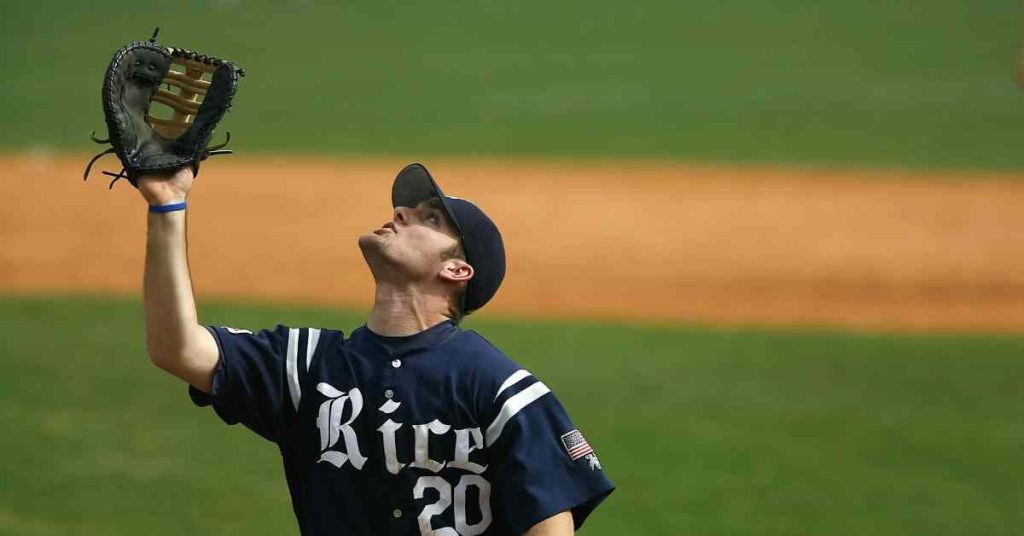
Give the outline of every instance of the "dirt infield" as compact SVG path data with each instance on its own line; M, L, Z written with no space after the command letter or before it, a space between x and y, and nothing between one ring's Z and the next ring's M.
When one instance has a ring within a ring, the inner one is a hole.
M448 192L472 199L487 209L504 230L510 270L504 286L485 313L765 325L793 324L881 329L1024 332L1024 176L730 167L650 163L573 163L430 158L427 162ZM366 306L373 285L355 244L357 236L389 218L390 181L405 159L311 159L234 156L206 163L190 200L190 260L198 297L261 299L287 302ZM0 291L7 293L101 292L138 293L141 283L145 214L141 200L126 182L107 192L107 179L97 173L89 183L79 179L87 157L38 154L0 158L0 178L7 196L0 217Z

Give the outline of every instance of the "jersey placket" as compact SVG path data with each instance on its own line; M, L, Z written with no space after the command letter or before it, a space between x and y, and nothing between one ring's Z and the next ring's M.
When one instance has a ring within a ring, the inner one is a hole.
M377 391L378 395L377 420L379 431L389 421L401 421L392 417L401 403L400 399L401 393L399 376L403 362L402 357L385 348L387 359L381 361L380 384ZM400 535L409 533L410 522L415 516L409 494L403 485L388 486L387 505L384 512L387 517L388 534ZM386 481L399 481L403 478L401 474L393 474L387 466L386 459L390 456L397 460L397 445L384 445L385 449L392 448L392 453L384 452L385 460L380 464L381 478Z

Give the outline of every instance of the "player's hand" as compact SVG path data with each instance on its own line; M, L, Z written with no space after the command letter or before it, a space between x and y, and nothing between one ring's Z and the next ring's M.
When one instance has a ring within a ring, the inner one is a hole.
M138 189L149 205L160 205L185 201L194 181L193 170L191 166L183 166L172 173L166 174L153 174L141 175L137 180Z

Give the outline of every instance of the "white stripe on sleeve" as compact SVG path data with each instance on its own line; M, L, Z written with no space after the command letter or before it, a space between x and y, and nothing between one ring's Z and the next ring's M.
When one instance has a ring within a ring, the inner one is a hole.
M494 400L498 398L502 392L530 375L529 371L522 369L520 369L509 376L499 388L495 395Z
M301 393L298 378L298 370L297 368L299 329L289 329L286 359L286 371L288 379L288 385L291 399L296 410L298 410Z
M305 370L309 372L313 356L317 348L321 331L320 329L314 328L309 328L308 333L307 347L306 351Z
M499 414L486 430L485 434L486 438L486 446L489 447L498 439L508 421L526 406L550 392L550 389L544 384L539 381L506 400L501 409Z

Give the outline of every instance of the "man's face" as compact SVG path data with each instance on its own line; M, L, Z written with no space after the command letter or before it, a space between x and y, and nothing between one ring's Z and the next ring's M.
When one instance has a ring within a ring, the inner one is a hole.
M433 279L443 267L442 254L458 244L458 232L446 214L439 199L432 199L421 203L416 207L395 207L392 219L371 232L359 237L359 245L368 264L375 277L392 279L396 277L409 282Z

